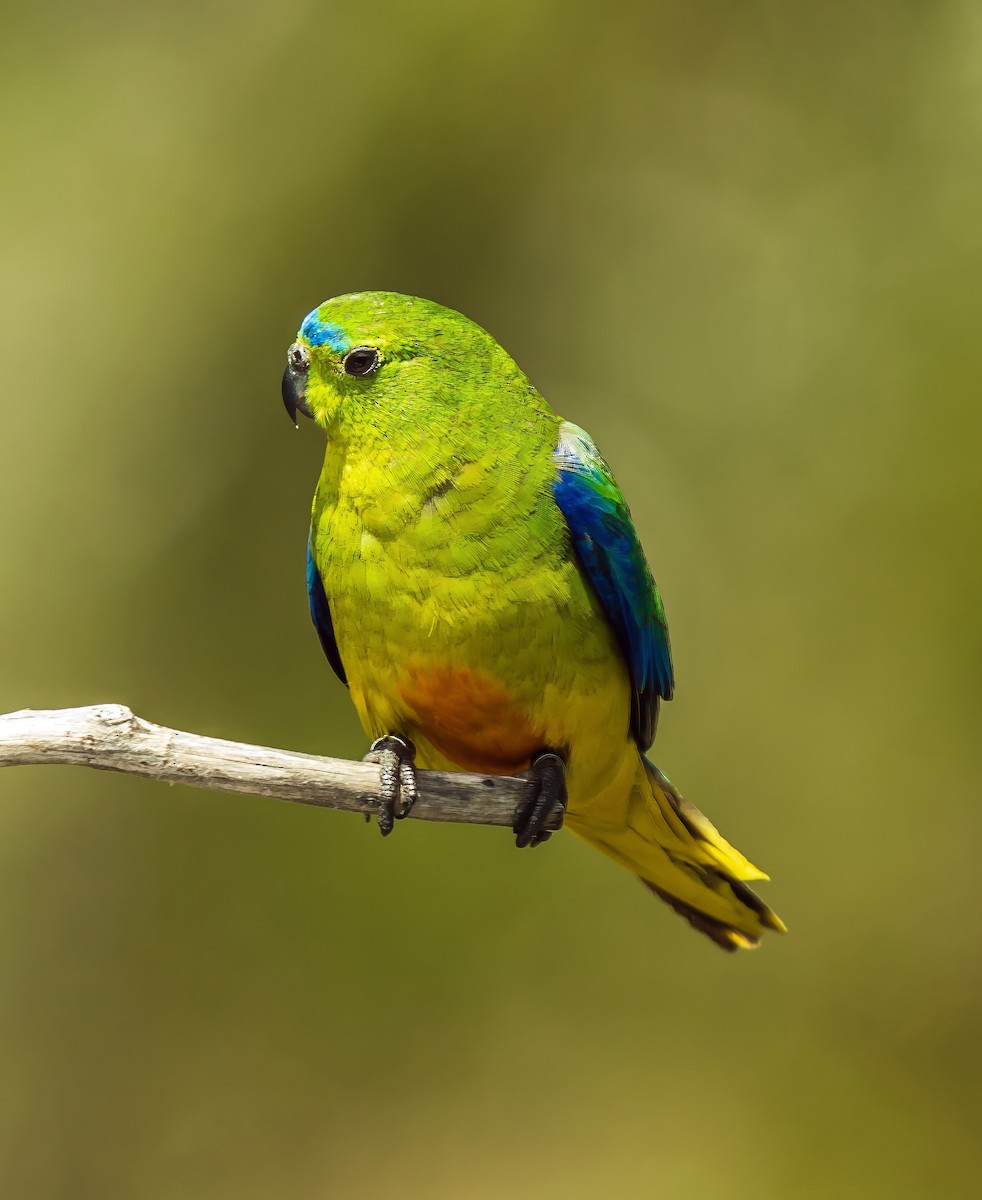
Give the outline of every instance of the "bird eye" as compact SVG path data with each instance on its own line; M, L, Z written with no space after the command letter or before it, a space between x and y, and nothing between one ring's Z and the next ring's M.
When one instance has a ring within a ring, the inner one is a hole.
M290 348L288 352L288 363L291 369L297 373L303 374L307 372L309 368L309 353L306 348L298 343L294 343Z
M344 358L342 364L344 370L349 376L362 377L369 375L379 367L381 359L378 351L371 347L355 347Z

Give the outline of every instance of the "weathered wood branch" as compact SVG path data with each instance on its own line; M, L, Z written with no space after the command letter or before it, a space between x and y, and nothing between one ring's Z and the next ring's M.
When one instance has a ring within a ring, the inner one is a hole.
M229 741L179 731L150 723L118 703L59 710L22 710L0 716L0 766L51 764L78 765L218 791L257 795L351 812L370 813L377 811L378 769L375 765ZM419 820L510 826L524 787L519 778L419 771L420 795L409 816Z

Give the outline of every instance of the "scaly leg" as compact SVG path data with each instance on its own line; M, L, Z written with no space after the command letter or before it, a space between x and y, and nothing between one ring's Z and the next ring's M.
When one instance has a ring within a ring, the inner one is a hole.
M527 775L526 796L518 809L513 826L517 848L534 847L542 844L551 838L553 832L545 828L558 808L560 818L565 813L567 798L564 761L559 755L551 751L546 751L534 757Z
M388 734L375 740L363 761L377 763L380 768L379 809L377 819L379 828L383 837L391 833L396 819L405 819L419 795L414 761L416 750L411 740L396 735Z

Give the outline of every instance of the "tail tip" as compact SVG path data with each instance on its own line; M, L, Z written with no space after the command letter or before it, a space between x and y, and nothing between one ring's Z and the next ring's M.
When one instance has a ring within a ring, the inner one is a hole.
M760 943L761 935L738 929L720 920L709 916L645 879L641 878L643 884L700 932L708 937L723 950L730 953L740 950L756 949ZM754 913L760 925L775 932L786 933L787 927L780 917L743 884L733 889Z

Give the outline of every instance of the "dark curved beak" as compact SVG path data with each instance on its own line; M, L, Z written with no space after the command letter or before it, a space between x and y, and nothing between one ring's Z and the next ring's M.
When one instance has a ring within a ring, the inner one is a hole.
M299 412L308 417L312 416L304 401L305 377L298 380L292 369L288 366L285 370L282 379L281 389L284 405L288 414L295 425L297 424L297 413Z
M307 376L309 367L309 356L306 348L295 343L290 349L287 366L282 377L281 392L285 409L296 426L298 412L309 418L313 418L305 400Z

